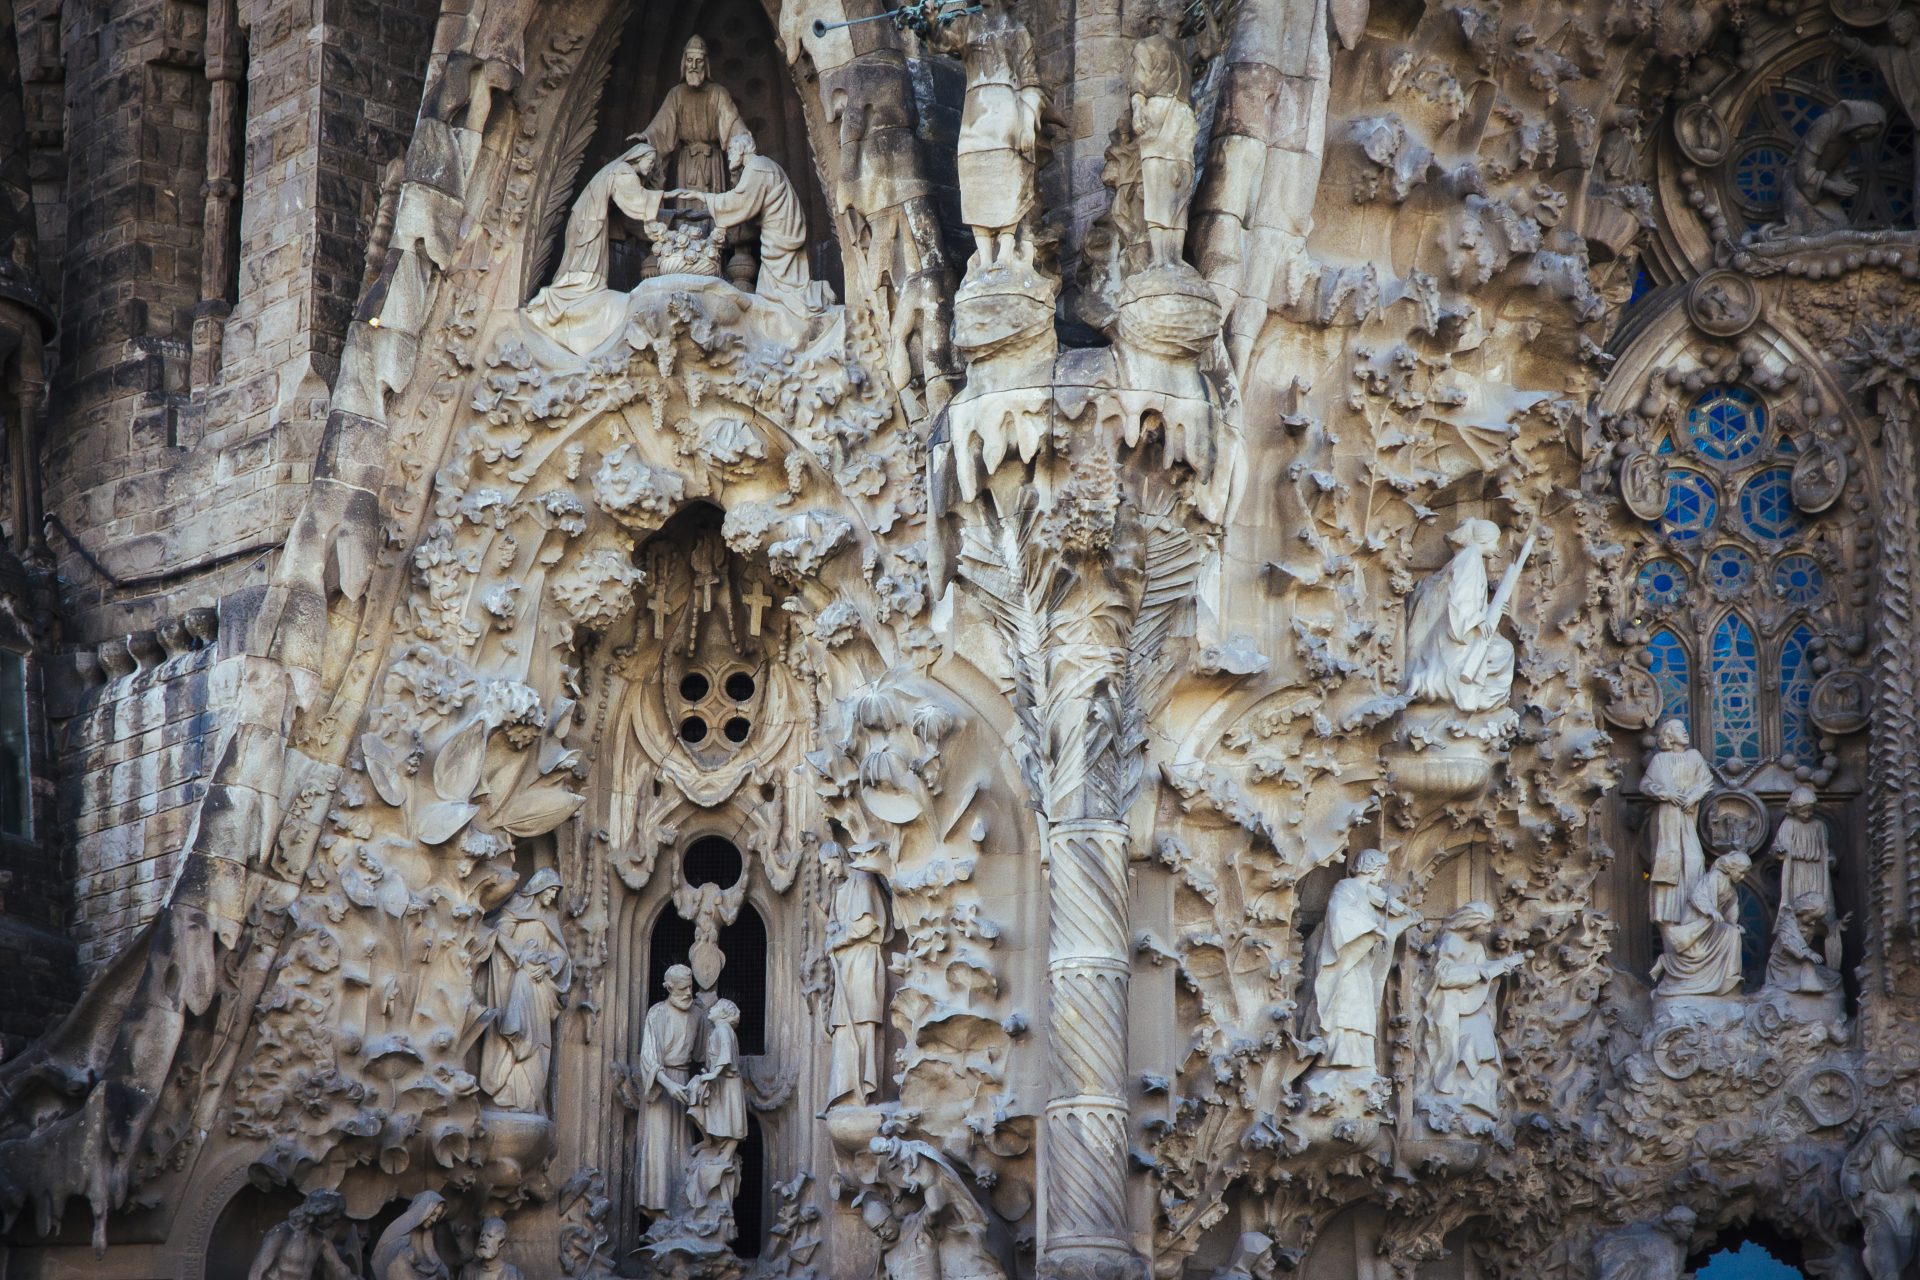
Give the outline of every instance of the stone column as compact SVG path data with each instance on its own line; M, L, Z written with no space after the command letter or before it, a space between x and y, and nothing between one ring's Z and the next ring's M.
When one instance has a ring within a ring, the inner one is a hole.
M1126 1193L1128 1104L1125 1077L1129 981L1127 827L1117 819L1084 818L1060 821L1049 830L1048 1034L1051 1087L1045 1122L1044 1182L1046 1197L1040 1274L1049 1277L1120 1277L1145 1273L1130 1246Z

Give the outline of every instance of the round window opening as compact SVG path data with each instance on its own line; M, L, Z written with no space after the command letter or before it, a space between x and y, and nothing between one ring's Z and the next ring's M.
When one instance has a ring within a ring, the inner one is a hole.
M690 744L697 744L705 740L709 731L708 726L704 719L697 716L689 716L680 723L679 734L682 740Z
M720 836L704 836L692 842L681 857L686 883L696 885L711 883L730 888L740 880L744 866L741 854L733 843Z
M744 742L749 735L751 727L749 721L743 717L733 717L726 721L723 727L723 734L730 742L738 744Z
M727 696L736 703L745 702L752 698L756 690L756 683L748 672L740 671L729 675L726 679L724 687Z
M690 672L681 679L679 689L681 698L688 702L698 702L708 694L710 686L707 677L697 672Z

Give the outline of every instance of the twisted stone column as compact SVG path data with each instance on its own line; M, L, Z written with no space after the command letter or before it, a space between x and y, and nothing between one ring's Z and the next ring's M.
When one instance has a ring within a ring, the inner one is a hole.
M1144 1274L1144 1265L1130 1247L1126 1198L1128 1102L1126 1084L1128 993L1130 979L1127 886L1127 827L1116 819L1063 820L1050 828L1049 952L1048 956L1050 1097L1047 1107L1044 1182L1047 1198L1040 1272L1044 1277L1105 1278Z

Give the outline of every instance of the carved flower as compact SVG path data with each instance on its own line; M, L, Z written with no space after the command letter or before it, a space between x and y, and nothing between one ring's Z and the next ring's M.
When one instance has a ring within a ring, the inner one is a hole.
M633 607L633 590L644 578L642 571L632 564L628 552L614 547L603 546L587 552L553 580L552 596L577 626L592 632L603 632Z
M537 513L543 514L549 527L556 529L570 537L584 534L587 526L587 513L584 503L570 490L554 489L540 495L534 500Z
M593 493L599 506L629 528L648 531L659 528L685 498L685 481L678 473L651 467L640 461L630 446L623 443L604 457L593 478Z
M466 666L425 644L414 644L393 664L388 682L411 692L420 707L442 716L450 716L464 706L477 690L477 683Z
M526 684L517 681L495 680L487 685L483 701L483 712L489 724L501 730L511 746L518 750L524 749L537 739L546 725L546 717L538 692Z

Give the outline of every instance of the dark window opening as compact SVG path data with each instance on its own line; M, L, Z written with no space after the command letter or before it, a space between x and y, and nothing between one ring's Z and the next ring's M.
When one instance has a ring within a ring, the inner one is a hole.
M722 928L717 942L726 959L714 990L715 996L732 1000L740 1010L739 1040L742 1055L760 1055L766 1052L767 962L767 938L765 924L752 904L744 904L735 923ZM668 905L655 922L649 950L647 1007L666 998L664 975L671 965L687 963L694 938L694 926Z
M33 835L31 803L31 773L28 743L27 676L24 656L15 652L0 650L0 834L21 839L31 839Z

